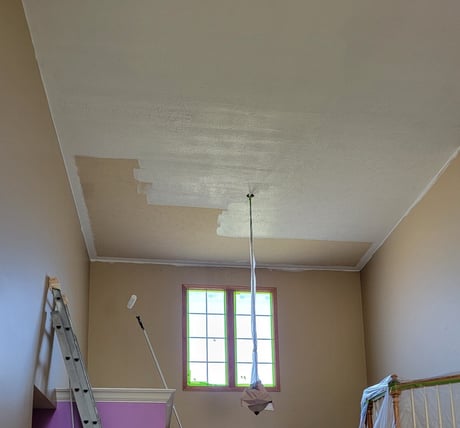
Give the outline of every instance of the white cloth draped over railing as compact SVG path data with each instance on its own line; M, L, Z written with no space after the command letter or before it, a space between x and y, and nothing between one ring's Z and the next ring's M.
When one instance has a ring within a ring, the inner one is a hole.
M447 375L434 378L408 381L399 381L395 388L398 392L399 428L460 428L460 375ZM366 417L369 401L373 402L372 410L373 428L394 428L398 426L395 419L393 401L390 385L394 378L389 375L377 384L365 389L362 396L361 405L361 414L359 428L366 428Z

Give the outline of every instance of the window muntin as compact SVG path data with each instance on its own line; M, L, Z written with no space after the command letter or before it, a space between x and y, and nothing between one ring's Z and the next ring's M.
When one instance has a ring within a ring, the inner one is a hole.
M252 363L252 342L250 308L250 292L240 287L204 287L183 285L183 303L184 311L183 326L184 330L183 345L184 350L183 365L184 389L207 390L238 390L248 386L250 382ZM259 376L268 390L279 390L279 377L277 368L278 352L276 332L276 289L258 289L256 299L256 315L258 354L258 366Z

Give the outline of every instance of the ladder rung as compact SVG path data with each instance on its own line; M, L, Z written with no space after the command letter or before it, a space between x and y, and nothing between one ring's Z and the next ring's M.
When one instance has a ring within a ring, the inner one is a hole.
M92 390L81 354L77 338L73 331L70 315L64 296L63 296L58 282L55 278L51 278L49 282L55 303L55 307L52 313L52 322L59 340L61 351L69 378L72 391L83 426L91 425L96 428L102 428L102 427Z

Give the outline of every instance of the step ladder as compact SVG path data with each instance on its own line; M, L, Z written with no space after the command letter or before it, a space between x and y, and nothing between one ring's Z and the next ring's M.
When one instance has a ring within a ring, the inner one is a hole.
M91 386L89 382L86 370L76 335L74 333L65 296L63 296L58 278L49 278L48 283L54 299L54 309L52 312L52 323L57 335L68 375L70 380L70 384L83 427L89 427L102 428Z

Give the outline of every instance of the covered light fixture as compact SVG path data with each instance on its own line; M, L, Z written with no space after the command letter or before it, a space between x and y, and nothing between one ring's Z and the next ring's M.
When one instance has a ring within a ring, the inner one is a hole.
M253 345L252 360L251 382L249 387L245 389L241 398L241 402L242 406L246 407L257 415L264 410L274 410L272 400L259 378L258 371L257 335L256 326L256 281L254 247L252 211L252 199L255 195L250 192L247 196L249 203L250 242L249 248L250 252L251 284L251 329Z

